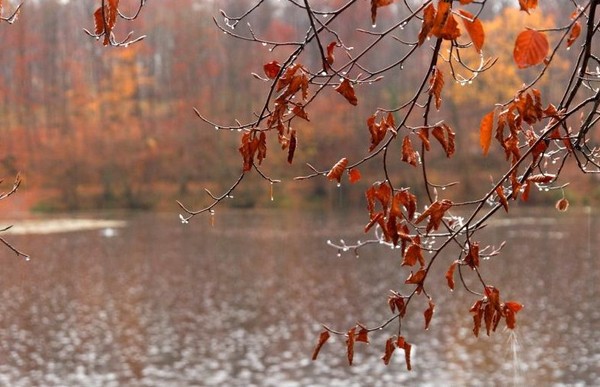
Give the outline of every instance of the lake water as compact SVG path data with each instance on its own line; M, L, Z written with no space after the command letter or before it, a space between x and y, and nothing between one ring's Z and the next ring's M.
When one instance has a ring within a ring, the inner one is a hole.
M364 216L260 211L218 211L213 227L208 217L200 217L183 226L175 215L131 214L112 216L97 214L87 217L114 221L94 227L42 233L55 222L28 223L29 230L4 237L33 257L29 262L14 256L6 249L0 251L0 385L21 386L276 386L471 385L542 385L563 384L600 385L600 308L599 223L596 213L572 210L562 215L550 208L544 213L520 213L518 218L501 217L486 230L487 242L498 245L503 239L511 239L501 255L483 263L482 274L499 289L504 300L516 299L526 306L518 315L515 333L502 328L490 337L474 338L469 307L476 300L457 284L457 291L448 292L443 273L455 256L444 257L428 290L437 306L429 331L423 331L424 298L416 299L402 332L413 345L412 372L406 370L401 350L396 352L389 367L380 360L386 340L396 328L370 336L371 345L357 344L353 367L347 366L344 339L332 336L315 362L309 360L323 323L345 331L358 321L371 326L391 316L386 302L389 289L400 289L407 273L395 251L373 247L365 248L358 259L352 254L337 256L337 251L326 246L327 239L363 240Z

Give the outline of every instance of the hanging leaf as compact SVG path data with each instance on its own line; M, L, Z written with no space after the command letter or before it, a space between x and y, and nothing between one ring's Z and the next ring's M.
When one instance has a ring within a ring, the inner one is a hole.
M454 16L450 14L446 23L440 34L440 38L447 40L454 40L461 36L461 32L459 28L458 29L458 24Z
M403 140L402 149L402 161L406 162L411 165L416 167L417 165L418 160L418 156L417 152L413 149L412 144L408 135L406 135Z
M514 45L513 58L518 67L522 69L542 63L548 54L549 50L549 43L546 36L543 32L528 29L523 31L518 35Z
M418 37L418 46L422 45L425 40L430 34L431 30L434 25L435 18L436 16L436 12L435 8L431 2L423 11L423 22Z
M401 265L404 266L414 266L418 261L423 267L425 263L420 244L420 239L417 235L418 240L414 241L406 250Z
M374 25L376 24L377 8L385 6L392 4L394 0L371 0L371 16L372 24Z
M393 314L397 310L401 318L402 317L403 317L406 311L405 306L404 297L402 296L398 293L394 291L391 291L392 295L388 296L388 304Z
M412 345L407 342L406 341L403 336L399 336L397 342L396 341L396 346L403 349L405 353L405 360L408 372L412 369L411 364L411 349Z
M564 212L568 210L569 204L568 200L565 198L560 198L562 199L558 200L555 206L558 211Z
M427 233L432 230L437 230L439 227L446 211L451 208L453 203L449 199L445 199L441 201L436 201L429 206L427 210L422 213L415 221L415 225L419 223L428 217L430 218L429 222L426 228Z
M447 124L443 123L433 128L432 133L433 137L437 139L442 146L445 151L448 158L452 157L455 151L455 134Z
M469 244L469 250L467 255L464 260L467 265L473 269L479 267L479 243L477 242L473 242Z
M524 11L528 13L529 13L529 11L534 9L536 8L538 4L538 0L519 0L520 10Z
M335 61L334 50L335 46L336 48L337 42L333 41L335 42L328 43L330 44L327 47L327 55L326 57L327 67L330 67L334 62Z
M423 288L423 283L425 279L427 274L427 270L423 267L420 269L415 273L414 274L411 270L409 277L405 280L405 284L412 284L417 285L415 292L419 295Z
M356 96L355 95L354 89L352 85L349 80L345 78L335 90L343 96L344 96L349 103L355 106L359 103Z
M288 155L287 160L289 164L292 164L297 144L296 131L292 130L290 134L290 137L288 147Z
M260 165L264 159L266 158L267 150L266 139L266 135L264 131L261 131L259 137L257 147L257 156L256 156L259 162Z
M492 136L494 115L494 111L491 111L483 117L480 126L480 144L484 155L487 155L490 147Z
M507 327L510 329L514 329L516 325L516 313L520 311L523 307L523 305L517 302L509 301L504 304L503 311L505 316Z
M435 105L437 110L439 110L441 105L441 94L444 84L443 73L439 69L435 68L431 77L429 81L430 85L429 90L429 94L435 96Z
M347 158L342 158L334 165L328 173L327 176L329 180L337 180L339 184L341 180L342 175L345 170L346 166L348 165L348 161Z
M428 330L430 323L431 320L434 313L435 305L432 301L433 300L429 299L429 305L428 309L426 309L424 313L425 323L425 330Z
M451 290L454 290L455 285L454 278L454 272L459 262L458 260L455 260L450 266L447 271L445 275L445 277L447 280L448 285Z
M452 0L440 0L438 4L438 8L433 24L431 31L432 34L437 37L441 37L441 34L449 18L451 10Z
M382 359L385 365L388 365L390 361L395 348L394 341L395 343L394 337L390 338L386 341L384 356L383 354Z
M310 121L308 115L302 106L296 105L294 105L294 107L292 110L293 114L307 121Z
M355 326L348 331L346 335L347 337L346 341L347 349L347 358L350 366L351 366L353 362L354 351L354 347L356 332L355 334L356 328Z
M361 178L361 174L359 170L355 168L353 168L348 171L350 184L351 183L355 183L358 182Z
M369 344L368 334L368 330L366 327L359 323L358 326L359 324L360 329L357 335L355 341L358 342L363 342L367 344Z
M463 16L462 18L463 24L470 38L473 43L474 48L480 53L484 44L485 38L485 33L481 21L477 18L471 13L462 9L458 12Z
M319 337L318 342L313 352L312 357L312 361L316 360L319 353L322 347L328 339L329 339L330 335L329 331L325 330L321 332Z
M473 317L474 323L473 332L476 337L478 337L478 336L480 329L484 311L482 307L483 303L482 300L477 300L474 304L470 309L469 312L473 313Z
M281 68L280 64L276 61L271 61L273 62L266 63L263 67L265 75L270 79L275 79L279 73Z
M579 21L576 21L571 28L569 36L567 42L567 47L570 47L577 39L580 35L581 31L581 25Z

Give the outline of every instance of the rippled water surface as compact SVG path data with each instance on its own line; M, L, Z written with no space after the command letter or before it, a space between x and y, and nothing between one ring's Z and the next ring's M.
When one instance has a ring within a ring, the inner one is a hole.
M371 247L364 249L357 260L353 254L339 256L325 244L326 240L344 238L347 242L362 238L363 213L359 217L281 212L221 211L212 228L205 217L183 226L174 215L139 214L110 217L118 227L47 233L38 232L7 235L11 242L32 256L30 262L14 257L6 248L0 252L0 385L87 386L302 386L439 385L525 385L572 384L600 385L600 279L598 225L597 214L574 210L565 215L556 213L499 219L486 230L486 242L498 245L505 239L511 239L501 255L483 263L483 275L500 290L503 298L521 301L526 306L518 315L518 326L514 334L502 328L490 337L473 338L469 306L476 300L459 287L451 294L445 284L444 271L456 256L444 256L433 274L440 279L428 289L437 305L430 329L424 332L422 312L428 307L425 297L414 300L402 332L413 347L413 371L407 372L399 350L386 368L380 358L387 338L394 333L396 326L371 337L371 345L357 344L353 367L347 365L343 338L331 338L315 363L310 358L322 322L345 331L358 321L371 326L390 316L386 301L389 289L401 290L407 273L395 251Z

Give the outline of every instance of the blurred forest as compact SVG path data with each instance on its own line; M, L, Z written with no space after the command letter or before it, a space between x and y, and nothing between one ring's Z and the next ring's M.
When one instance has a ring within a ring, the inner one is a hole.
M220 7L237 16L252 6L255 0L175 0L151 2L136 21L117 25L116 34L125 36L131 29L147 38L128 47L107 49L84 33L82 28L92 28L93 1L38 0L26 3L16 24L0 26L0 132L0 176L8 178L20 172L25 182L10 204L18 210L56 211L107 208L161 209L174 207L176 198L197 205L205 198L204 187L220 191L240 172L239 135L207 125L194 114L193 107L212 121L224 126L247 120L247 113L258 110L267 85L250 74L262 74L262 64L285 57L290 52L230 38L216 27L213 19L225 26ZM507 101L531 73L517 69L512 62L512 49L517 31L524 23L537 28L554 27L553 18L564 13L560 1L544 1L544 11L526 15L509 2L498 1L495 8L480 16L486 25L486 56L499 57L494 69L480 75L472 84L447 84L444 97L448 121L455 130L458 151L451 161L439 153L437 173L429 178L439 184L460 181L452 190L453 200L490 188L481 184L502 169L504 154L498 150L483 158L479 146L479 122L497 101ZM365 119L380 106L391 106L413 93L422 68L418 52L401 72L367 87L356 88L360 103L355 109L332 90L327 103L311 106L310 122L297 123L298 145L294 165L287 166L285 153L271 152L267 157L282 161L269 163L268 175L283 179L307 173L306 161L320 167L332 165L341 156L362 157L370 139ZM322 178L299 183L289 181L275 186L274 201L269 200L271 187L261 178L247 180L229 203L235 206L338 206L343 202L360 202L367 185L349 190L346 183L340 188ZM301 40L308 27L296 8L287 2L270 1L271 12L257 14L251 18L253 33L265 39L274 35L280 40ZM568 188L567 195L573 204L589 204L600 199L597 177L564 170L564 181L577 181L576 188ZM537 86L548 100L564 92L554 87L570 76L564 70L572 52L562 49L551 68L552 74ZM352 37L357 48L373 39L367 34L356 32L356 28L372 29L368 6L355 7L354 22L335 26L341 33ZM405 166L391 169L418 193L418 171ZM390 62L398 41L385 41L374 67L381 67ZM391 6L380 11L377 29L398 18L401 7ZM317 68L321 65L318 54L304 59L303 64ZM531 201L544 200L554 203L556 198L550 194L532 197ZM379 173L380 165L366 165L362 173ZM235 29L247 35L246 24ZM419 31L407 31L407 36L416 36ZM5 2L5 7L15 6L17 2ZM422 59L430 54L422 49Z

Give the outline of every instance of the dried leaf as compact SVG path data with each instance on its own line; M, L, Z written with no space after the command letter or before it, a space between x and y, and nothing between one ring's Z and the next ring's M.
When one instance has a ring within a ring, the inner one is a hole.
M330 66L334 63L335 57L333 51L334 53L334 48L336 47L337 43L336 41L329 43L329 45L327 47L327 55L326 57L327 65Z
M407 162L407 163L416 167L417 165L418 160L418 156L417 152L413 149L412 144L408 135L404 137L402 147L402 161Z
M409 277L405 280L405 284L412 284L417 285L416 292L418 294L420 293L423 288L423 283L425 279L427 274L427 270L423 267L420 269L415 273L414 274L411 270Z
M329 339L330 335L329 331L325 330L321 332L319 337L318 342L313 352L312 357L312 361L316 360L319 353L322 347L328 339Z
M502 186L500 186L496 188L496 191L495 191L498 196L500 202L506 212L508 213L508 202L506 197L504 193L504 190Z
M439 69L435 68L433 73L429 81L430 85L429 90L429 94L435 96L435 105L437 110L439 110L441 106L441 94L444 84L443 73Z
M358 101L354 91L354 89L352 85L349 80L345 78L335 90L343 96L344 96L349 103L355 106L358 104Z
M391 290L392 295L388 296L388 304L393 314L397 310L401 317L403 317L406 311L405 308L404 296L403 298L399 293L392 291Z
M458 24L454 16L450 14L446 23L443 29L440 34L440 38L447 40L454 40L458 38L461 34L459 27L458 29Z
M397 345L398 347L403 349L405 353L405 360L408 372L412 369L411 362L411 350L412 346L403 338L405 337L400 336L397 341Z
M436 10L431 2L423 11L423 22L418 37L418 46L422 45L425 40L430 34L432 27L433 27L436 15Z
M369 344L368 333L368 329L364 326L360 324L358 324L360 328L355 340L357 342L363 342L367 344Z
M429 231L438 229L440 225L444 215L447 210L450 209L453 203L449 199L445 199L441 201L436 201L429 206L427 210L422 213L415 221L415 225L419 223L428 217L430 218L429 222L426 228L426 232L429 233Z
M346 166L348 165L348 161L347 158L342 158L334 165L328 173L327 176L329 180L337 180L339 184L341 180L342 175L345 170Z
M492 136L493 125L494 115L494 111L491 111L483 117L480 126L480 144L484 155L487 155L490 147Z
M391 359L391 357L395 349L394 341L395 341L393 337L389 338L386 342L384 356L383 354L382 359L385 365L388 365Z
M429 327L431 319L434 313L435 305L430 298L429 302L429 306L428 309L426 309L424 313L425 325L425 329L426 331Z
M346 335L347 337L346 341L347 347L347 356L350 367L351 366L353 362L354 351L354 347L356 332L355 334L356 328L355 326L348 331Z
M374 26L376 22L377 11L377 8L385 6L392 4L394 0L371 0L371 19Z
M577 40L580 35L581 31L581 25L579 21L576 21L573 25L570 31L570 33L567 42L567 47L569 47Z
M440 0L438 4L438 9L431 30L431 34L437 37L441 37L441 33L445 27L450 15L452 2L451 0Z
M514 45L513 58L518 67L522 69L542 63L548 54L549 50L549 43L545 33L528 29L523 31L518 35Z
M267 150L266 139L266 135L264 131L261 131L259 137L257 147L257 156L256 156L259 162L260 165L264 159L266 158Z
M431 133L433 137L437 139L444 149L448 158L452 157L455 151L455 134L447 124L443 123L435 127L434 127Z
M361 178L361 174L359 170L355 168L353 168L348 171L349 179L350 183L354 183L358 182Z
M422 249L420 243L416 243L414 242L407 248L402 261L401 266L414 266L417 262L421 262L421 266L424 266L424 258L422 253Z
M448 285L451 290L454 290L455 285L454 278L454 272L459 262L458 260L455 260L450 266L447 271L445 275L445 277L447 280Z
M288 155L287 160L289 164L292 164L297 144L296 130L292 130L290 134L290 137L288 145Z
M265 75L270 79L272 79L276 78L279 73L281 68L280 64L276 61L271 61L273 62L266 63L263 67Z
M292 111L294 115L303 119L307 121L310 121L308 115L302 106L295 105Z
M556 202L556 209L562 212L564 212L568 210L569 204L568 200L566 198L562 198Z
M474 48L479 52L481 52L485 39L485 33L481 21L477 18L471 13L462 9L458 12L463 16L462 18L463 24L473 43Z
M465 258L465 262L467 265L473 269L477 268L479 265L479 243L477 242L473 242L469 244L469 250L467 255Z

